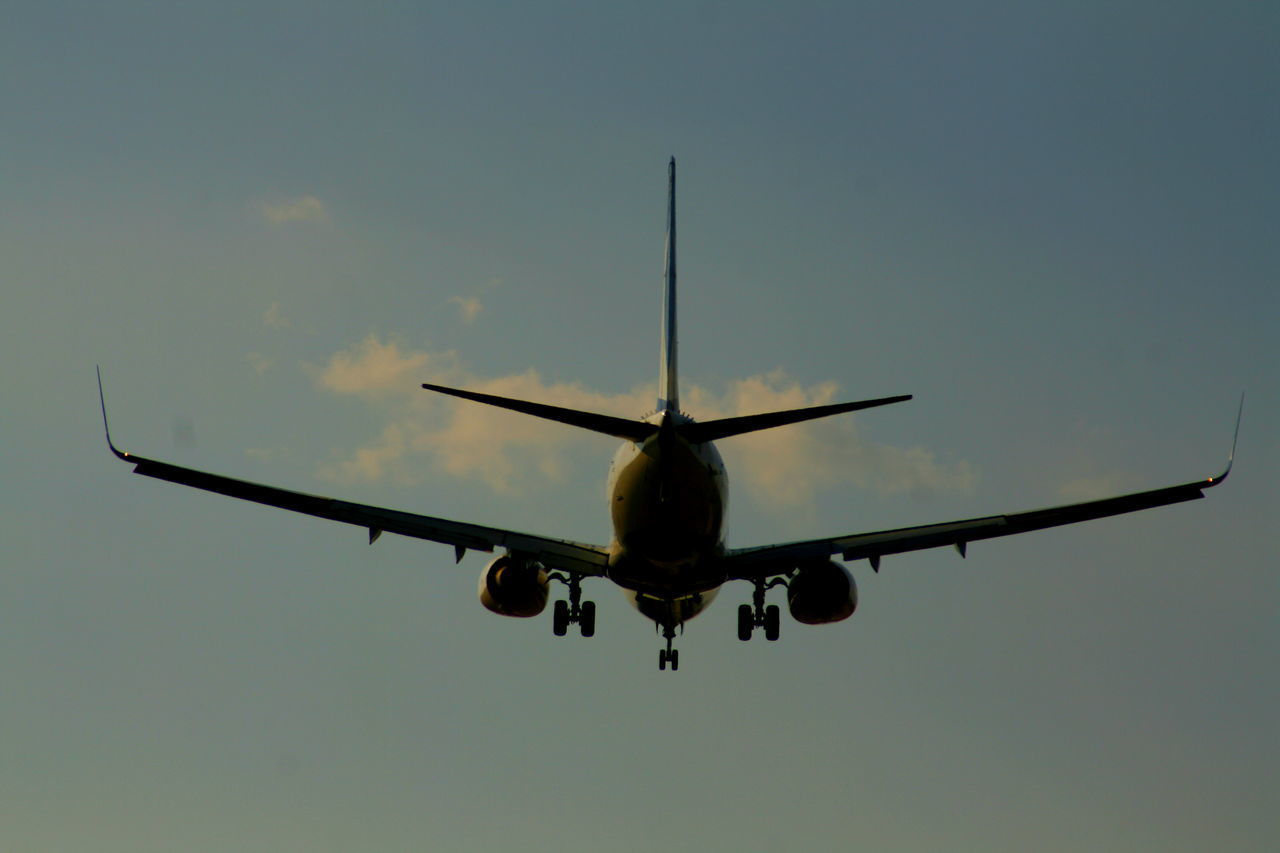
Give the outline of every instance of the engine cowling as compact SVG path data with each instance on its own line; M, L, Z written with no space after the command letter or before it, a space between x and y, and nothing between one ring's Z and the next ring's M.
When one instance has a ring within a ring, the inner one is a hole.
M788 583L788 602L790 613L796 621L806 624L823 624L836 622L846 619L855 611L857 604L857 593L855 580L843 565L832 561L800 566L796 576Z
M549 584L546 570L536 563L505 553L493 560L482 572L478 590L480 601L486 609L501 615L524 618L536 616L545 609L549 593Z

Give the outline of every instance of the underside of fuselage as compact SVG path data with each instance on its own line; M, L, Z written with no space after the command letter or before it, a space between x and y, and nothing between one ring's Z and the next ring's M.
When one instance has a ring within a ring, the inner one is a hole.
M716 587L702 592L663 597L631 590L626 591L627 599L641 614L655 622L659 627L678 626L700 614L714 599L720 590Z

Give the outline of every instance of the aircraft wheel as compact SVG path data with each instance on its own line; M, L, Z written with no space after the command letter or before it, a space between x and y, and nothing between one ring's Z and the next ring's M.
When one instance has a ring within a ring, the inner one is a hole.
M770 605L765 610L764 624L765 636L768 641L775 641L779 638L780 632L780 611L778 605Z
M741 604L738 609L738 638L742 641L749 641L752 635L754 626L754 616L752 607L748 604Z
M667 660L668 654L665 649L660 651L659 656L659 670L665 670L667 666Z
M596 607L594 602L590 601L582 602L579 621L580 625L581 633L583 637L592 637L595 632L595 625Z
M678 670L679 663L678 650L673 649L668 655L668 659L670 663L670 667L672 671Z
M568 602L562 600L558 600L554 603L553 612L553 631L556 636L564 636L567 632L569 621L569 609Z

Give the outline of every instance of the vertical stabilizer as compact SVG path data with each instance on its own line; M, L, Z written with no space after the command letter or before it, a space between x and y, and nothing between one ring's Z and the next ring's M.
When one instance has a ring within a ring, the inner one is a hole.
M657 404L657 411L679 412L677 376L676 265L675 160L672 156L669 165L669 192L664 277L664 289L659 386Z

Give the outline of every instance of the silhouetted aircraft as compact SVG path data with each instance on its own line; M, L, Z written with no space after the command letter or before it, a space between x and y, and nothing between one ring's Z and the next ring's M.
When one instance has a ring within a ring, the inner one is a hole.
M769 641L779 638L780 607L765 604L768 589L784 587L791 617L804 624L832 623L848 618L857 606L856 581L840 561L867 559L875 572L886 555L951 545L963 556L969 542L1111 516L1204 497L1203 490L1220 484L1229 474L1236 441L1223 474L1185 484L1069 505L927 525L744 548L726 548L723 538L728 477L714 440L908 400L906 395L698 422L680 410L677 377L675 159L669 163L669 194L658 399L655 412L634 420L428 384L425 389L610 435L625 440L612 461L607 488L614 534L609 546L586 544L310 495L195 470L119 451L106 433L111 452L146 476L366 528L371 545L384 531L454 546L457 562L469 550L499 553L480 574L479 598L490 611L512 617L533 617L545 611L551 580L567 586L567 598L554 601L553 632L563 636L573 624L587 637L595 633L595 604L581 599L584 579L605 578L623 589L635 607L661 630L666 643L659 656L659 669L678 669L679 657L671 642L684 623L701 612L728 581L746 581L753 586L752 601L738 606L738 637L745 642L759 627ZM99 373L100 400L106 430L106 412Z

